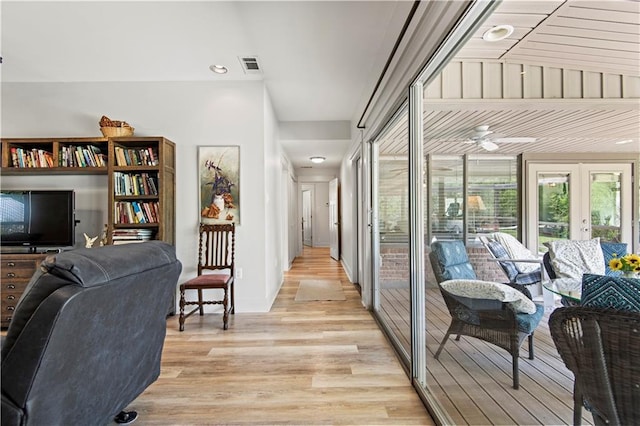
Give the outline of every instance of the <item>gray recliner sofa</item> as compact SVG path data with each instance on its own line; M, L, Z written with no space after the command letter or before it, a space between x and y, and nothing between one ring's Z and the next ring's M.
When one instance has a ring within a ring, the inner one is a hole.
M158 241L75 250L49 256L32 278L18 304L3 342L1 354L2 425L103 425L108 423L159 377L161 355L166 332L166 316L175 292L182 265L176 258L174 246Z

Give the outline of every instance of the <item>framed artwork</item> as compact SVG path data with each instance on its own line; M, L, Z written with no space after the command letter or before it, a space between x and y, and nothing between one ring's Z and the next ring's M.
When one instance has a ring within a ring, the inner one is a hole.
M233 223L240 225L240 188L239 184L240 166L239 146L200 146L198 153L198 165L200 216L200 223Z

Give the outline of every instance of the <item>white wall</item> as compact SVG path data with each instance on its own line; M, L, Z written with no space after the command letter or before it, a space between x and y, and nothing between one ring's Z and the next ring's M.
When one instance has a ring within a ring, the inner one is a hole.
M282 195L282 178L281 167L282 151L278 142L278 124L268 93L264 89L264 145L265 167L264 183L265 201L265 211L264 248L266 256L265 261L265 297L270 307L277 295L283 280L283 272L288 261L283 258L283 246L284 242L282 238L282 215L286 215L288 200Z
M361 277L357 277L357 240L358 236L357 229L357 219L355 216L357 209L358 193L356 193L356 187L355 164L351 160L351 154L356 150L350 150L345 157L341 164L340 173L341 190L340 191L340 230L341 234L340 243L341 244L340 253L341 261L346 274L351 282L355 282L356 277L359 282Z
M276 127L276 121L262 82L241 82L59 83L2 83L2 137L100 136L98 121L102 115L129 122L136 130L136 136L165 136L177 145L176 189L176 249L183 266L182 280L195 275L197 250L196 235L199 218L196 162L198 145L239 145L241 162L240 180L241 222L237 229L237 267L243 269L243 277L236 280L236 308L238 312L261 312L270 309L275 289L281 282L281 268L273 266L281 264L279 248L272 249L279 239L266 236L273 216L277 214L277 185L272 178L274 163L279 168ZM79 192L76 202L84 210L98 210L104 212L100 222L106 222L107 200L104 177L70 176L43 177L2 176L2 187L25 187L39 185L82 188L92 179L100 180L97 186ZM92 191L99 194L83 195Z

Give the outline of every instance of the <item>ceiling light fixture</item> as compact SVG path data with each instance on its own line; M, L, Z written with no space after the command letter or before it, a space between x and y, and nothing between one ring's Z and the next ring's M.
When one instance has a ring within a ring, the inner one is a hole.
M324 162L326 158L325 157L317 156L313 156L315 157L310 157L311 162L318 164Z
M504 39L510 36L514 31L514 27L510 25L498 25L486 31L482 36L483 40L491 42L499 41Z
M619 144L620 145L630 143L634 141L631 139L625 139L627 140L623 140L616 142L615 143L615 144Z
M225 66L221 65L212 65L208 68L213 72L219 74L225 74L229 71L228 70Z

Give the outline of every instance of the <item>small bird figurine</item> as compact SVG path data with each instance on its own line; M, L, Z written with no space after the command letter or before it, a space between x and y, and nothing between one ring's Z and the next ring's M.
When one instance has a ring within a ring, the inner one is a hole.
M93 244L96 240L99 237L97 236L93 237L89 237L86 233L83 233L83 234L85 238L85 247L88 248L92 248Z

